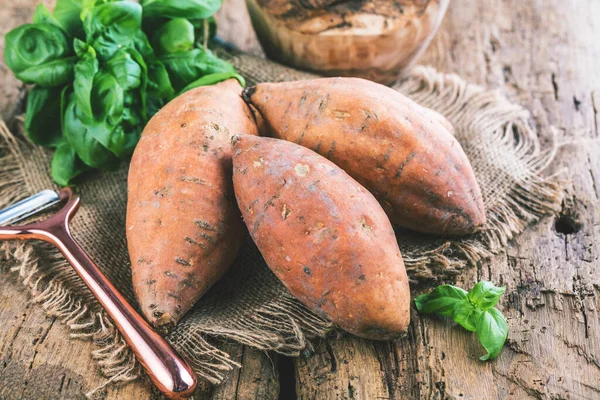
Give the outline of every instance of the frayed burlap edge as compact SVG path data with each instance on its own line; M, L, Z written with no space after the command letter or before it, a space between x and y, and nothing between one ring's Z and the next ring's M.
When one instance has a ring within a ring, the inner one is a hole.
M300 352L311 346L309 339L316 337L324 337L333 327L331 323L317 316L293 298L280 297L277 304L269 303L255 309L246 318L235 321L229 329L219 328L214 330L209 326L197 327L194 334L181 339L178 335L177 329L166 338L188 361L196 373L213 384L221 383L225 377L225 373L235 367L242 367L239 363L231 360L228 354L219 350L207 342L206 337L216 337L220 339L231 340L264 351L274 351L285 356L298 356Z
M498 94L467 83L458 76L441 74L431 68L419 67L413 70L408 78L401 81L396 88L416 101L442 113L454 124L470 118L473 132L494 131L491 136L486 137L490 145L516 152L529 168L505 195L487 207L488 225L480 235L468 239L445 242L435 249L417 256L405 254L405 264L412 279L436 279L441 270L446 277L459 273L465 266L474 264L489 256L543 215L557 212L560 204L560 189L552 178L544 178L538 175L552 159L556 151L556 145L549 151L542 152L535 133L528 123L529 113ZM49 258L45 251L43 261L36 256L36 247L29 244L4 243L1 248L0 257L11 260L12 270L30 290L33 302L39 303L50 316L56 316L71 329L71 337L91 338L97 346L92 355L97 361L102 372L108 379L105 384L88 394L92 395L96 390L112 382L132 380L139 376L139 369L131 352L102 310L87 308L94 307L87 301L74 295L68 288L74 273L58 254ZM332 326L291 300L278 305L256 310L252 318L240 322L240 329L248 329L252 334L242 335L237 331L226 332L204 329L201 333L176 344L177 349L184 354L200 377L216 384L223 380L226 372L239 365L227 354L209 343L204 335L234 340L264 350L272 350L288 355L296 355L307 346L307 337L324 336ZM19 154L21 146L29 146L17 140L0 120L0 207L30 195L24 177L26 169Z

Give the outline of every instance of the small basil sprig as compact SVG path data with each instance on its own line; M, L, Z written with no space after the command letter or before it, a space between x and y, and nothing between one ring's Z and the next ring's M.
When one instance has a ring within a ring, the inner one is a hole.
M440 285L430 293L418 296L414 301L418 311L427 314L436 314L449 317L468 331L476 332L480 342L487 352L480 360L492 360L498 356L507 338L508 332L508 325L502 313L495 307L506 288L502 287L496 287L492 282L480 281L468 292L460 288L449 285Z

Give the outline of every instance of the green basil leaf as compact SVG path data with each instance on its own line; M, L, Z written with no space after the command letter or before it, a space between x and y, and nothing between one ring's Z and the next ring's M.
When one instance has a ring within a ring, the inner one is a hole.
M88 119L92 118L94 113L93 112L91 98L95 74L99 71L99 63L95 55L95 50L91 47L89 47L89 52L82 57L75 67L75 76L73 84L74 93L78 106L79 112L85 113Z
M495 359L498 356L508 336L508 325L502 313L497 308L490 308L490 309L482 313L479 319L477 327L477 334L480 342L487 352L484 356L480 357L482 361Z
M82 4L81 0L57 0L53 12L53 16L68 33L74 37L83 38L83 25L80 16L82 9Z
M166 69L164 65L158 61L148 64L147 102L146 108L148 117L152 116L169 101L175 97L175 92Z
M5 59L6 63L19 79L26 83L37 84L44 87L61 86L66 84L72 79L75 60L64 31L57 26L47 23L39 23L37 24L25 24L7 33L5 37Z
M148 79L148 68L146 62L140 53L133 47L120 49L108 62L107 67L110 73L116 78L119 85L123 88L125 96L125 108L135 107L137 111L132 111L133 114L137 115L146 122L148 118L146 111ZM135 102L128 102L127 98L135 98ZM135 95L131 92L135 90Z
M94 78L91 100L94 118L97 121L101 120L107 124L114 126L119 124L122 116L124 104L124 92L116 78L108 71L104 70L100 70ZM109 144L104 144L108 147L111 148Z
M77 156L74 150L66 140L63 140L56 149L53 156L51 164L51 175L53 179L58 185L63 186L69 185L73 178L90 169L89 167L84 164Z
M60 101L63 88L59 87L49 88L35 86L28 92L26 111L24 125L28 138L34 143L40 145L50 147L55 147L62 141L61 122L61 105Z
M217 73L206 75L192 82L179 92L179 95L184 93L192 89L199 87L212 85L226 80L233 78L237 79L242 87L245 87L245 79L240 75L234 72L226 72L222 73Z
M477 331L477 326L479 317L482 312L479 308L475 306L471 303L467 301L463 301L455 303L453 309L451 317L453 321L457 323L467 330L473 332Z
M169 74L170 79L176 91L179 91L192 82L205 75L224 72L235 73L236 71L232 65L216 56L209 50L196 48L190 51L181 53L172 53L164 55L160 59L164 64Z
M109 71L117 80L118 84L125 90L135 89L141 86L142 82L145 63L143 64L143 60L137 51L133 48L123 48L118 50L115 54L106 64Z
M160 17L198 19L207 18L214 14L221 6L223 0L142 0L141 3L144 9L144 18Z
M433 313L449 317L453 314L455 306L458 304L468 303L467 296L467 292L460 288L450 285L440 285L431 292L431 293L418 296L414 301L418 311L424 313Z
M140 66L142 70L141 79L141 84L139 88L139 102L135 103L136 110L140 111L135 114L139 114L143 121L141 122L142 126L148 121L147 106L147 100L148 96L147 91L149 78L148 69L146 62L143 58L141 54L133 49L131 49L131 53L132 57ZM126 107L131 107L133 103L129 103L131 104Z
M107 60L113 56L120 48L132 45L137 35L141 28L142 7L137 3L129 1L119 1L98 5L88 10L84 18L83 25L87 38L87 42L93 46L102 60Z
M142 83L140 99L140 115L146 120L157 112L163 106L169 101L175 97L175 92L173 88L167 72L163 63L158 61L150 44L146 36L142 31L138 31L133 40L133 45L135 49L141 56L145 66ZM143 63L138 60L141 66Z
M123 152L127 154L132 151L139 138L139 136L145 124L146 120L138 110L141 110L135 95L134 96L131 92L126 95L125 107L123 111L121 125L126 134L124 148Z
M94 7L109 3L116 1L122 1L120 0L79 0L81 4L80 7L81 7L81 11L79 17L81 21L85 21L86 18L90 12Z
M76 66L75 80L73 85L74 93L65 111L65 123L63 129L63 135L67 138L78 155L86 164L96 168L109 168L116 165L114 157L123 157L127 150L125 133L120 124L123 118L124 102L124 91L117 79L109 70L100 70L98 61L92 51L84 56ZM112 157L107 153L112 153Z
M91 100L94 113L94 123L90 127L90 132L96 140L118 157L124 156L125 144L125 133L120 125L123 117L124 103L124 92L117 80L113 75L106 71L100 71L95 77Z
M100 142L94 136L103 136L101 129L108 131L110 127L97 123L79 110L75 96L71 95L65 110L63 120L63 135L72 147L81 160L87 165L93 168L115 169L118 164L118 158ZM93 135L91 130L96 130ZM104 135L109 136L110 132Z
M157 54L184 52L192 50L194 43L194 27L186 18L175 18L160 27L153 36L152 43Z
M89 53L94 57L96 57L96 53L92 46L91 46L84 42L76 38L75 38L73 42L73 46L75 54L80 58L85 58L86 54Z
M506 289L505 287L496 287L493 283L486 281L479 281L467 295L469 301L478 306L484 310L488 309L495 306Z
M63 85L69 82L73 75L73 68L76 61L76 57L71 57L62 59L49 62L41 66L32 67L15 74L17 78L26 83L31 83L39 85L43 87L54 87Z
M52 14L47 8L44 4L40 3L36 8L34 12L33 19L33 24L47 23L58 27L64 30L60 23Z

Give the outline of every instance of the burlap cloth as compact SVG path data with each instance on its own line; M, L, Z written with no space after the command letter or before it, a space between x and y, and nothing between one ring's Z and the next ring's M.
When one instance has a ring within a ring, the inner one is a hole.
M394 87L414 100L443 114L454 124L457 138L469 157L482 190L487 213L488 224L484 233L457 240L427 237L412 232L398 231L397 236L409 275L413 281L447 279L468 266L481 261L543 215L555 212L559 204L558 187L552 179L543 178L538 174L552 158L554 150L541 151L538 139L530 125L528 112L498 94L468 83L457 76L440 73L431 68L417 67ZM223 340L232 340L263 350L270 350L289 355L296 355L308 345L311 337L326 335L333 327L325 320L315 315L294 299L269 270L252 242L248 238L234 267L188 314L167 338L187 359L199 376L215 384L222 381L226 372L238 364L218 347ZM4 242L0 252L2 271L12 271L31 292L32 301L70 327L72 337L92 339L98 346L92 354L108 382L132 380L139 376L140 370L133 356L98 304L67 263L52 249L36 243ZM88 174L77 189L82 195L82 206L72 224L74 236L128 300L134 303L125 235L125 218L127 166L125 162L117 172ZM47 188L58 189L49 177L50 152L27 142L19 132L13 135L0 122L0 207ZM250 83L299 79L311 76L262 59L244 55L225 55Z

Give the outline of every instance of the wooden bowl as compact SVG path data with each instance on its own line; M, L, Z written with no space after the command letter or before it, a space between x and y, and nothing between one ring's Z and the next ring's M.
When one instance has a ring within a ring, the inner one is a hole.
M265 52L269 58L290 66L328 76L356 76L387 84L392 82L424 51L440 25L450 0L246 0L253 25Z

